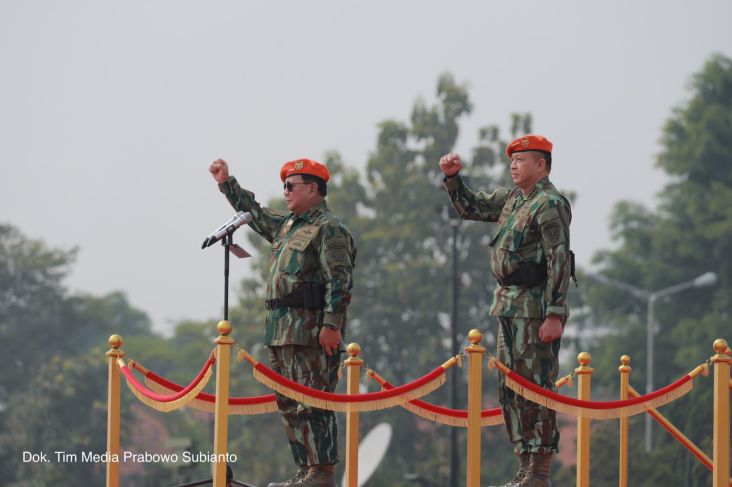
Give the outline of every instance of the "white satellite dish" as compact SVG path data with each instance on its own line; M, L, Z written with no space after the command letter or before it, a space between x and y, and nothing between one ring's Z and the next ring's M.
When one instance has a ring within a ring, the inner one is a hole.
M392 427L387 423L380 423L373 428L359 443L358 460L358 469L357 486L362 487L375 471L386 453L392 434ZM341 485L346 487L346 477L344 473Z

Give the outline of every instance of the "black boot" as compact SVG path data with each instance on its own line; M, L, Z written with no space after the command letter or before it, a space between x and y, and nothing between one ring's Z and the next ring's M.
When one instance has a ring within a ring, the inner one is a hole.
M334 476L334 465L326 464L314 465L310 466L306 476L292 484L292 487L336 487Z
M267 487L290 487L298 481L305 477L308 472L308 466L300 466L298 471L296 472L294 476L289 479L282 482L277 482L269 483Z
M551 487L551 472L552 454L544 454L532 453L530 456L529 470L522 480L518 485L520 487Z
M517 472L513 478L499 487L517 487L528 471L530 462L530 453L522 453L519 455L519 468Z

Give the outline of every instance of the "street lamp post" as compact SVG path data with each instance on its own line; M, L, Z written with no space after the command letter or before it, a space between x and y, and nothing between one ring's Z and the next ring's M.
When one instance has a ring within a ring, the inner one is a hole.
M637 297L647 301L647 344L646 357L647 361L646 384L646 393L653 392L654 374L654 341L655 331L654 308L656 301L660 298L668 296L690 288L698 288L713 285L718 278L715 272L707 272L691 280L652 292L644 290L632 285L606 276L598 273L588 273L588 276L598 281L627 291ZM652 446L652 424L650 415L645 416L645 451L650 453Z

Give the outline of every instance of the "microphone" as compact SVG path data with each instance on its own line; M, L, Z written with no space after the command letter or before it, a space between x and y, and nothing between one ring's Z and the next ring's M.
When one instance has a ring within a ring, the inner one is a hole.
M252 221L253 218L251 213L241 211L234 216L217 230L210 235L204 240L201 248L204 249L211 246L216 242L228 235L232 234L239 227Z

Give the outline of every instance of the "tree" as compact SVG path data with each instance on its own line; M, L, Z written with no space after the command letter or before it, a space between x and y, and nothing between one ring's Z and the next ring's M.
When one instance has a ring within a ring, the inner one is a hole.
M18 485L83 484L95 478L103 479L104 470L81 462L53 463L45 465L22 462L22 451L51 453L55 450L77 453L84 451L102 452L105 448L106 428L106 364L104 348L111 333L142 337L149 347L154 343L149 317L131 306L124 294L116 291L100 297L84 294L70 295L63 282L73 263L77 251L49 248L44 242L28 238L12 225L0 225L0 343L4 344L0 359L0 475L7 484L16 481Z
M18 377L31 376L37 368L37 362L33 360L38 347L51 346L65 348L68 344L64 328L61 324L70 311L65 301L65 290L61 283L75 257L76 250L49 249L42 242L28 239L17 229L9 225L0 225L0 340L3 344L4 353L0 355L0 405L4 404L13 392L23 386Z
M102 297L87 295L70 295L63 284L76 256L76 249L52 249L41 241L26 238L16 227L0 224L0 341L3 345L4 353L0 355L0 405L4 404L13 393L23 388L24 381L17 377L33 377L39 366L38 350L49 350L62 355L73 355L85 353L93 346L106 342L111 333L151 335L151 326L148 316L130 305L125 295L119 292L114 292Z
M656 386L660 387L675 380L712 354L711 343L718 337L730 338L727 320L732 308L732 184L732 59L714 54L692 79L690 100L674 110L663 131L658 165L673 178L659 196L660 206L656 212L626 201L617 205L612 220L613 235L619 246L617 250L599 252L594 259L604 274L649 290L659 289L694 278L704 272L714 270L719 280L714 288L691 289L655 305L659 329L656 336ZM598 383L616 386L618 357L627 353L641 365L644 356L645 332L645 302L637 302L625 292L591 283L585 297L592 310L590 321L610 325L610 334L599 343L590 344ZM631 467L631 484L656 485L678 485L678 478L690 479L686 485L707 485L711 476L701 466L687 461L688 452L657 429L655 450L649 456L639 453ZM698 379L694 393L669 405L662 411L694 441L710 450L712 393L708 380ZM631 383L645 383L645 367L639 365L634 368ZM601 443L596 451L601 458L617 454ZM612 485L612 479L593 476L593 485ZM661 464L674 467L661 470L655 468ZM608 421L602 428L612 428Z
M104 453L106 445L106 366L99 356L103 354L101 348L95 353L76 358L63 358L57 355L42 361L37 375L29 381L27 389L13 396L8 403L6 427L0 435L0 456L2 460L4 483L14 486L49 485L98 485L104 483L105 467L103 463L81 461L81 452ZM50 463L22 462L23 451L36 453L45 452ZM58 461L55 451L79 454L75 460ZM128 418L128 407L123 406L123 418ZM123 425L130 423L123 419Z

